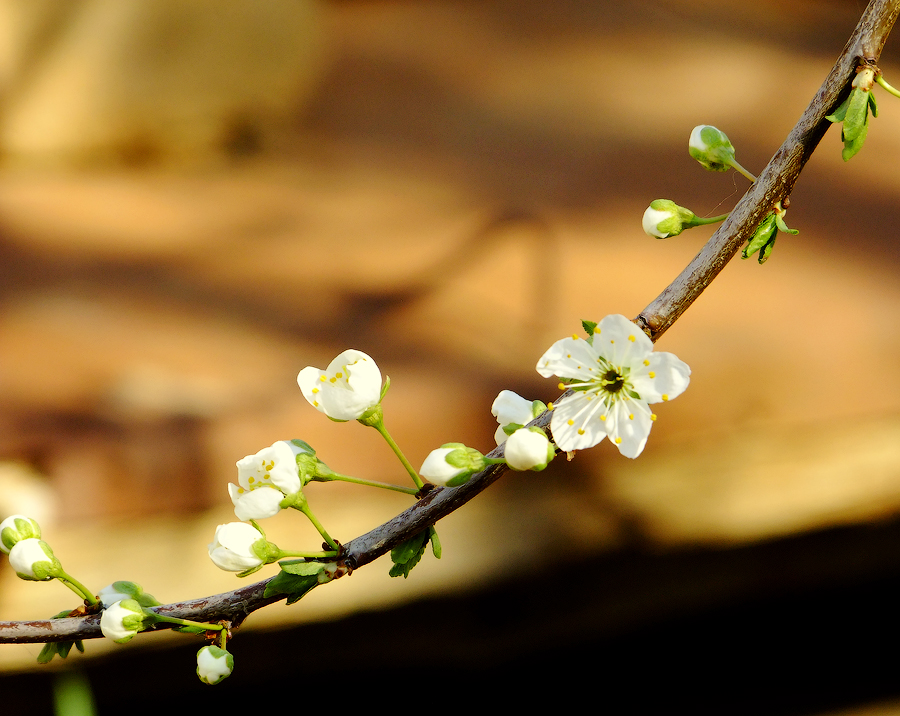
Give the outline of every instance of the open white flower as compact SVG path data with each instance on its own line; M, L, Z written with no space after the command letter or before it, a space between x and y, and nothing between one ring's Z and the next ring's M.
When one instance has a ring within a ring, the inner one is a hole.
M647 336L623 315L609 315L599 322L590 340L581 339L575 336L558 341L538 360L537 371L544 377L555 375L571 382L561 386L575 391L555 404L550 429L557 445L563 451L590 448L607 436L625 457L635 458L643 451L655 416L648 405L663 402L679 396L689 384L690 368L670 352L653 352L653 344Z
M227 651L216 646L205 646L198 651L197 658L197 674L202 682L213 685L218 683L232 673L234 666L233 656Z
M521 428L508 437L505 443L504 456L510 468L520 471L532 470L537 471L543 470L555 455L555 448L540 428Z
M311 405L330 418L339 421L355 420L361 417L366 411L379 403L381 398L382 376L374 360L363 352L351 349L343 352L334 359L324 371L311 366L303 369L298 375L297 382L304 396Z
M265 562L253 547L259 542L266 542L265 537L252 525L242 522L235 522L217 526L214 541L208 545L209 556L216 566L225 571L239 572L261 566ZM266 554L264 545L262 553Z
M295 495L302 490L302 483L296 458L301 453L310 454L298 441L279 441L253 455L247 456L235 463L238 469L238 485L229 484L228 490L235 507L235 513L240 520L260 519L273 516L281 510L280 502L287 496Z

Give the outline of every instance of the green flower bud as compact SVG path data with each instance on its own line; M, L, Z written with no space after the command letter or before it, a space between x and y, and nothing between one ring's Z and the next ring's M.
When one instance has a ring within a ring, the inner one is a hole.
M475 473L484 469L488 464L481 453L460 443L448 443L431 452L424 462L419 472L421 476L436 485L452 487L464 484Z
M36 538L29 538L17 542L9 552L9 561L19 577L26 580L37 581L47 581L55 578L63 573L62 566L47 543Z
M693 129L689 142L689 154L707 169L713 171L725 171L733 166L735 158L735 150L729 139L721 130L709 125L699 125Z
M36 521L23 515L13 515L0 522L0 551L8 554L14 545L18 542L25 539L34 538L40 539L41 535L40 527Z
M231 675L234 667L234 658L228 651L216 646L205 646L198 651L197 658L197 675L203 683L214 685Z
M136 600L126 599L114 603L105 609L102 614L100 623L101 631L105 637L111 639L117 643L125 643L133 638L137 633L143 629L146 616L141 606Z
M644 231L650 236L660 239L676 236L686 229L695 226L696 215L688 209L680 206L667 199L657 199L652 202L644 213L642 223Z

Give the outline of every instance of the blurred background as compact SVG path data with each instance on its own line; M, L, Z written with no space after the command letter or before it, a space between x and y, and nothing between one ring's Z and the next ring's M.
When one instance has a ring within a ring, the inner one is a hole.
M0 514L34 515L67 570L94 589L129 578L167 603L234 589L243 583L213 567L205 551L217 525L234 519L226 488L237 460L280 439L303 438L335 471L403 484L404 473L373 430L328 421L302 400L295 374L350 347L370 353L393 384L384 404L387 426L415 466L444 441L493 448L491 402L502 388L550 402L559 392L533 368L550 343L611 312L633 317L677 275L712 232L703 227L663 242L642 233L641 214L652 199L669 197L705 217L727 212L747 189L740 175L705 173L686 153L694 125L714 124L730 135L742 165L759 173L825 78L865 7L857 0L687 1L327 0L1 0L0 25ZM252 614L233 643L237 671L212 691L194 677L196 641L182 635L148 634L125 647L93 641L65 662L37 668L38 645L0 646L0 688L8 702L50 713L52 685L88 683L100 714L120 706L136 673L165 684L166 694L141 697L148 711L175 697L183 704L240 706L264 677L295 678L298 660L311 683L332 683L339 672L361 703L394 702L400 670L423 690L437 675L458 678L457 699L488 678L496 692L521 698L522 678L558 685L577 679L609 713L899 714L900 688L894 661L880 650L896 643L900 555L900 294L895 210L900 196L900 103L878 89L881 112L860 155L844 164L839 131L830 130L795 187L787 223L801 234L781 237L768 264L734 261L658 344L692 366L691 389L663 408L641 459L625 460L608 442L537 474L512 474L438 525L445 557L426 556L408 580L390 579L385 559L302 599ZM406 509L408 497L340 485L312 485L309 503L332 535L346 542ZM0 620L41 619L77 604L61 585L24 583L0 568ZM297 516L282 514L264 524L270 539L289 550L318 544L316 533ZM879 63L889 81L900 76L896 36Z

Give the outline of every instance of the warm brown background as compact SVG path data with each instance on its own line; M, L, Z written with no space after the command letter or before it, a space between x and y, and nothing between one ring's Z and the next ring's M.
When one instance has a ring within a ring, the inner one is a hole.
M217 524L233 519L225 488L237 459L279 439L302 437L336 470L379 480L404 480L387 448L363 426L333 424L304 403L295 374L350 347L367 351L394 382L385 404L388 425L415 465L445 440L492 448L490 403L501 388L552 401L558 391L532 368L549 343L608 313L634 315L666 286L711 232L701 228L661 243L642 234L639 217L650 200L667 196L707 216L729 209L747 186L740 176L704 173L686 154L687 137L695 124L715 124L729 134L745 167L759 171L803 110L839 52L864 6L857 2L420 2L146 2L72 3L0 4L5 44L0 60L0 253L0 513L39 514L48 540L69 570L95 589L121 577L138 581L165 602L235 588L237 580L214 569L204 552ZM900 183L900 102L877 89L882 111L860 156L843 164L838 131L830 131L798 183L787 221L800 235L781 238L768 265L735 261L659 344L692 365L688 393L664 408L640 460L625 460L607 443L540 474L512 475L439 526L446 557L424 560L408 581L389 580L386 563L369 567L287 609L275 606L251 618L245 628L330 619L424 597L459 598L523 579L553 582L553 591L527 619L555 643L569 643L554 614L571 608L581 570L600 581L583 587L606 616L583 630L606 639L684 614L843 585L851 596L900 574L894 521L900 507L900 400L896 212ZM332 534L345 541L403 510L404 497L331 485L310 488L310 502ZM24 584L7 569L0 570L0 619L45 618L71 603L62 586ZM264 526L282 547L314 545L314 533L288 514ZM0 664L26 669L39 648L5 646ZM881 65L890 81L900 76L896 38L888 43ZM498 636L484 667L509 662L516 650ZM874 700L896 695L884 686L821 704ZM436 636L438 653L453 654L452 639ZM826 696L833 678L807 688Z

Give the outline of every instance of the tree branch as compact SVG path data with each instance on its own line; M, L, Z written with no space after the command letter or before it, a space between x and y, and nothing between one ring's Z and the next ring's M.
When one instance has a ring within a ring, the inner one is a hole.
M753 233L761 220L777 203L788 197L802 169L831 124L824 118L833 111L846 94L860 60L876 63L900 11L900 0L872 0L827 78L781 147L723 224L684 270L635 320L655 342L684 312L712 281ZM497 480L507 469L505 465L492 465L460 487L433 490L404 512L346 545L342 561L349 571L367 564L459 508ZM286 596L264 597L268 579L230 592L158 607L155 611L168 616L207 622L226 620L236 627L253 611L281 600ZM0 622L0 643L27 643L100 638L99 615L49 620ZM544 428L550 424L549 410L530 424ZM489 453L491 457L502 457L502 446ZM167 628L172 625L158 624L157 628Z

